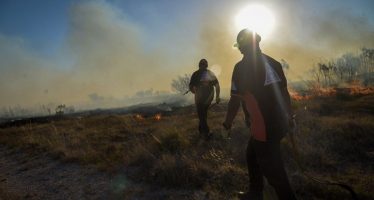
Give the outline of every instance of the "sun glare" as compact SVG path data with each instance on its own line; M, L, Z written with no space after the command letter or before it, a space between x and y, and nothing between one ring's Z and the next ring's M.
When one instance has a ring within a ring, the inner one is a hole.
M263 37L267 37L271 32L274 27L274 23L275 23L274 17L271 11L267 8L261 5L250 5L248 6L243 8L237 15L235 19L235 22L238 29L239 30L246 28L247 28L258 33Z

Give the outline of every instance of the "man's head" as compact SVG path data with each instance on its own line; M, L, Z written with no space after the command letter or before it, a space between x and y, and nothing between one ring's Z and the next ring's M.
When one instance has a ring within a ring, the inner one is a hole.
M247 29L242 29L238 34L237 38L237 42L235 45L241 52L243 54L257 52L255 51L259 50L259 43L261 40L261 36L254 32Z
M208 61L205 59L201 59L199 63L199 69L207 69L208 65Z

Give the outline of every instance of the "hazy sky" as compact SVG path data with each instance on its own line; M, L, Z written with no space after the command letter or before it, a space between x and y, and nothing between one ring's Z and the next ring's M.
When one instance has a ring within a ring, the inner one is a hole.
M30 105L38 103L59 102L72 104L89 100L88 95L94 93L107 97L120 98L133 95L137 91L151 88L155 90L170 91L170 81L178 75L190 73L197 68L198 61L202 58L207 58L210 65L220 72L218 76L223 88L229 88L231 73L234 65L241 57L240 53L232 47L238 31L234 21L236 15L242 7L252 3L262 4L270 9L275 17L275 27L272 33L261 42L262 51L279 60L284 58L290 65L289 79L295 80L307 78L305 73L312 65L321 60L332 58L346 52L355 51L362 47L374 47L374 0L283 0L237 1L200 0L192 1L174 0L111 1L61 0L0 0L0 106L21 105Z

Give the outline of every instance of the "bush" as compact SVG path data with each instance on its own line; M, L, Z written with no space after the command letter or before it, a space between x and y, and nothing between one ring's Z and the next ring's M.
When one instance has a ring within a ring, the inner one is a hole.
M211 169L206 165L204 163L197 160L193 160L185 156L177 156L169 154L164 154L155 164L152 170L152 180L162 186L172 187L191 188L198 188L203 186L211 175Z
M160 140L159 146L161 151L166 152L174 153L179 152L184 149L189 145L189 140L184 135L180 134L178 130L176 129L171 129L167 130L167 128L164 133L160 136Z

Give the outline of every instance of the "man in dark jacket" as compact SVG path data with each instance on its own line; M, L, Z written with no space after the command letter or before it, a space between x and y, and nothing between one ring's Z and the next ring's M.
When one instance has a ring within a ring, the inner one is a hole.
M206 59L201 59L199 63L199 69L192 74L189 86L190 91L195 94L195 103L199 119L199 133L209 139L210 133L209 127L207 123L207 116L208 110L214 97L214 86L216 90L216 103L220 103L220 88L219 83L214 73L207 69L208 67L208 63Z
M292 200L296 199L292 190L282 161L280 149L280 141L289 130L293 118L291 110L290 97L287 88L287 81L284 75L281 64L272 58L262 53L259 47L259 43L261 39L259 35L244 28L238 35L236 44L243 56L242 60L237 63L234 69L232 77L231 97L228 106L228 110L225 121L223 125L226 129L230 129L241 102L245 103L245 108L248 112L250 117L250 130L251 134L247 150L247 162L250 181L249 192L244 198L252 200L263 199L263 176L267 178L269 184L273 186L280 200Z

